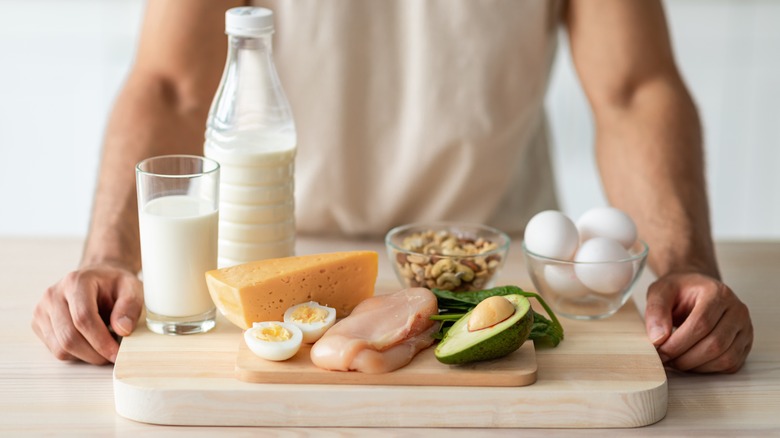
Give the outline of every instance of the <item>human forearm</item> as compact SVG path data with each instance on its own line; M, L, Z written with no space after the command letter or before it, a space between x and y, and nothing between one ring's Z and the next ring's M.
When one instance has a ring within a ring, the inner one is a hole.
M696 110L681 80L674 61L661 4L656 1L630 2L606 0L570 1L566 16L574 61L594 113L597 130L597 157L606 193L611 203L627 211L638 223L640 234L651 246L650 265L660 274L684 270L695 270L717 276L717 269L712 251L702 156L701 132Z
M640 234L651 246L649 264L658 275L687 271L698 272L719 278L712 242L704 171L701 132L697 112L684 87L676 76L655 79L641 85L623 100L623 104L600 109L596 114L597 134L597 158L607 197L612 204L628 212L637 222Z
M695 109L683 86L674 77L641 86L631 98L628 106L610 111L601 111L599 118L598 160L608 197L613 204L629 212L637 221L640 234L650 245L650 263L659 278L649 286L646 299L645 322L649 340L657 347L660 359L667 366L683 371L734 373L743 366L752 345L753 331L748 308L729 287L720 280L709 224L700 128Z
M107 128L100 175L94 202L92 221L82 261L82 267L102 262L115 263L136 273L140 268L140 250L134 168L139 161L150 156L176 153L201 154L207 113L221 74L221 60L225 59L224 10L242 3L236 0L217 2L207 0L189 1L184 9L177 0L156 0L148 2L135 65L127 83L118 97Z
M116 264L136 272L140 270L140 251L135 183L135 164L144 158L170 153L201 154L203 134L208 107L205 103L183 105L172 84L163 78L143 73L134 73L118 98L107 127L100 173L94 201L91 225L81 264L87 266L105 262Z
M585 90L594 112L597 128L597 158L608 199L615 205L631 214L637 223L640 234L650 245L650 265L660 277L648 287L645 320L649 340L657 347L661 360L668 366L684 371L707 372L735 372L743 365L752 345L753 331L748 309L728 286L720 281L711 238L705 182L701 132L697 113L676 69L661 4L657 1L628 2L620 0L571 0L567 15L573 55Z

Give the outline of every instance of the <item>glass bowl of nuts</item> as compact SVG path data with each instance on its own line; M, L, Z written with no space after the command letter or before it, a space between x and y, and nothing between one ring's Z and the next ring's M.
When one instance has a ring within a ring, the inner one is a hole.
M493 286L498 274L504 263L509 249L510 239L508 235L494 228L482 225L444 222L437 223L417 223L397 227L389 231L385 239L389 259L400 282L406 287L421 287L460 291L484 290Z

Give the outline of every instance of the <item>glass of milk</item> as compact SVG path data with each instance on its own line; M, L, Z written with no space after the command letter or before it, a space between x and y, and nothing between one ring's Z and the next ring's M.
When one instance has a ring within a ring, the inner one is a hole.
M155 333L179 335L206 332L215 326L216 311L205 281L205 272L217 268L218 234L218 202L220 167L216 161L199 156L181 155L165 155L142 160L136 167L136 174L144 293L147 327Z

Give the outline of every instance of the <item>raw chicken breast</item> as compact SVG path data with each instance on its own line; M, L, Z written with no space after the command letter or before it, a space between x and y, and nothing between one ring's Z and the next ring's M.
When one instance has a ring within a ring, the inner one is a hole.
M350 315L337 323L325 333L323 337L315 343L311 350L311 360L317 367L329 370L348 371L352 370L368 373L385 373L402 367L409 363L418 352L430 346L434 341L432 335L438 326L428 317L438 313L437 300L430 290L422 288L410 288L388 295L375 296L358 304Z

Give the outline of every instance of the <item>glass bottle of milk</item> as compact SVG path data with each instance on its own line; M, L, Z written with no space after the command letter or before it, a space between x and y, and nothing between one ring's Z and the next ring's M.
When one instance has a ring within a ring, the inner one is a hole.
M273 13L269 9L253 7L232 8L226 12L226 32L228 36L228 56L222 79L209 113L205 138L205 155L219 162L221 166L219 225L219 266L223 267L261 259L290 256L294 254L295 236L294 203L294 161L297 143L296 131L290 107L282 88L272 58Z

